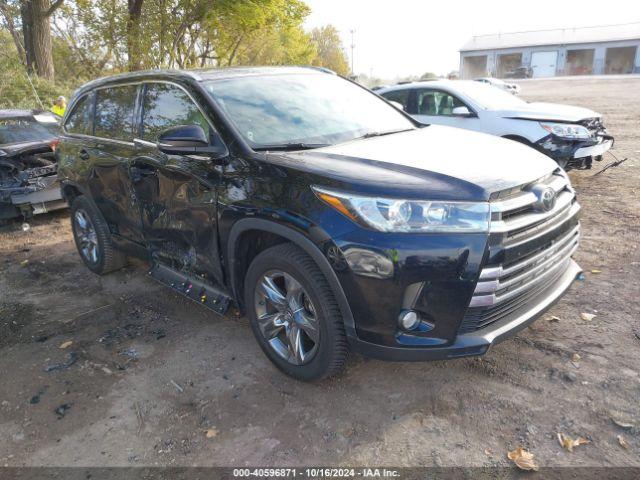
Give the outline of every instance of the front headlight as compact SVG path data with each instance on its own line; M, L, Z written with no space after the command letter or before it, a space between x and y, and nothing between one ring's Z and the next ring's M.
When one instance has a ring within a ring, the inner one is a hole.
M359 196L313 187L314 192L320 199L352 220L364 226L385 232L454 232L475 233L488 232L490 223L490 211L488 202L477 202L419 201Z
M562 138L573 139L587 139L591 137L589 130L583 126L579 125L558 123L540 123L541 127L550 133Z

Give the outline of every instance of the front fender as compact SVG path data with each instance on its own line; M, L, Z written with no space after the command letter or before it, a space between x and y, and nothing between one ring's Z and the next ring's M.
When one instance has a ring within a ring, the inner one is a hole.
M306 236L290 227L274 221L261 218L243 218L234 223L228 235L226 253L229 281L234 297L238 298L239 293L236 288L237 283L236 272L236 248L240 237L244 232L255 230L269 233L281 236L302 249L314 260L327 279L336 297L342 316L347 334L351 339L356 337L355 323L352 312L343 289L332 267L319 246Z

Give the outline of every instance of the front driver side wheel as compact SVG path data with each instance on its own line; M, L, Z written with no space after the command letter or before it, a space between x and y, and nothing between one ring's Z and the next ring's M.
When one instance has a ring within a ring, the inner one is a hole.
M262 349L272 362L283 372L295 378L308 381L321 379L338 373L344 366L348 352L347 342L342 317L331 287L313 259L294 244L286 243L269 248L258 255L250 265L245 280L245 304L253 332Z

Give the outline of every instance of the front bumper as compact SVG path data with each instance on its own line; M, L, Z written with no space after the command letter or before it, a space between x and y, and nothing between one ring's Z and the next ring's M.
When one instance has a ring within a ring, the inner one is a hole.
M535 143L536 148L550 157L557 161L560 166L566 170L575 169L587 169L591 168L593 161L600 161L605 153L612 148L614 141L613 137L607 135L599 136L597 140L568 140L559 138L552 135L548 135Z
M388 346L376 344L357 339L352 339L351 344L353 349L365 355L380 359L398 361L417 361L447 359L469 356L482 355L493 345L513 335L533 322L556 302L571 285L576 277L580 274L581 269L574 260L570 260L566 269L556 279L534 298L524 306L485 328L471 333L458 335L453 343L447 346L423 348L408 348Z

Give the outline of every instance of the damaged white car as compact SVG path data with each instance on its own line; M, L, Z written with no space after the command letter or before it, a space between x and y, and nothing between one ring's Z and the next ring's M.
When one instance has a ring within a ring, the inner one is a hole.
M58 139L59 126L57 120L52 114L18 110L0 110L0 222L15 218L28 218L32 215L66 207L66 203L62 200L59 183L57 179L57 165L54 152Z
M514 140L528 145L551 157L565 170L591 168L593 161L600 161L604 153L613 146L614 139L606 131L600 114L585 108L540 102L529 103L507 92L476 81L453 81L443 80L398 85L381 89L377 93L395 104L401 104L404 110L422 123L445 125L482 132Z

